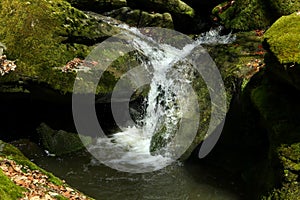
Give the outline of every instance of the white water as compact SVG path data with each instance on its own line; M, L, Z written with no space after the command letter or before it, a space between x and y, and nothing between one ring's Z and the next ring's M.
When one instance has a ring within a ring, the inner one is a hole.
M190 54L193 49L202 44L222 44L231 42L232 38L231 35L223 36L218 35L220 30L212 30L203 34L195 41L186 45L182 48L177 48L170 45L157 42L151 37L137 29L123 24L118 26L134 36L130 44L141 53L149 59L142 62L143 67L152 75L147 101L146 113L140 124L130 127L121 127L122 132L116 133L110 138L99 138L94 146L89 147L89 151L97 154L97 159L109 166L118 170L136 173L137 172L148 172L160 169L168 165L173 162L172 155L168 155L168 144L163 154L150 155L150 144L152 136L158 131L163 129L165 133L164 136L167 140L172 137L177 132L178 126L188 109L190 103L187 97L190 93L190 84L193 78L193 70L186 61L185 57Z

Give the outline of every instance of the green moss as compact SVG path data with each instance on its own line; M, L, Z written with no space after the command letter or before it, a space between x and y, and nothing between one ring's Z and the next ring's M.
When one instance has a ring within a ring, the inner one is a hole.
M299 1L272 0L263 0L265 1L257 0L236 0L234 4L228 8L220 12L219 8L224 6L227 2L219 5L213 9L213 14L218 16L223 24L228 28L239 30L250 30L254 29L265 28L272 24L278 18L283 15L290 14L294 12L298 9L300 5Z
M300 6L300 1L296 0L289 0L291 1L283 0L271 0L269 4L272 9L275 15L279 17L283 15L288 15L294 12L299 10Z
M271 22L271 20L268 16L268 9L265 4L264 1L256 0L237 0L234 4L225 10L219 13L218 12L218 7L222 7L223 5L222 4L213 9L213 12L217 15L218 15L221 20L221 21L225 26L226 28L230 28L238 30L250 30L258 28L264 28L268 26Z
M1 200L15 200L20 198L24 196L23 195L22 192L25 191L24 189L19 186L15 185L7 176L3 174L2 170L0 170L0 194Z
M289 63L296 63L300 64L300 16L295 13L288 16L284 16L277 20L265 34L264 37L267 44L272 53L276 56L279 62L284 64Z
M46 1L41 1L35 0L30 2L13 0L13 1L4 0L0 2L1 11L0 14L0 26L3 27L0 31L0 39L7 47L7 55L9 59L16 60L17 67L16 71L0 78L0 84L17 84L19 80L44 84L62 93L72 92L75 75L63 73L59 70L55 70L54 67L61 67L74 58L74 57L85 58L91 50L88 46L103 40L112 35L117 33L117 29L93 16L90 16L70 6L70 4L62 0Z
M299 198L300 194L299 178L300 172L300 143L293 143L295 144L287 145L283 145L278 148L278 152L277 156L278 156L281 162L282 167L281 168L282 183L279 187L275 189L267 196L262 199L267 200L295 200Z
M154 154L158 153L163 147L167 147L165 146L169 143L168 142L165 137L166 132L167 130L166 126L164 126L154 134L151 139L150 152Z
M60 200L67 200L69 199L65 197L60 195L58 195L54 197L55 199Z
M298 133L300 131L300 127L298 121L300 118L300 107L296 101L299 101L299 97L289 93L289 90L279 84L277 85L269 82L258 87L252 91L251 99L254 104L260 113L265 127L269 130L269 140L271 141L271 145L275 148L280 144L284 143L286 144L290 144L296 141L300 140L300 137Z

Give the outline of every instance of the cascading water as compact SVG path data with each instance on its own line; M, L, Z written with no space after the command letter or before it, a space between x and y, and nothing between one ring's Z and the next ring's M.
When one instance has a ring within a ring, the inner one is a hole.
M191 53L194 48L202 44L222 44L231 42L234 38L230 35L222 36L218 35L218 30L212 30L202 35L192 43L185 44L182 46L178 45L174 46L164 43L153 38L152 32L142 31L138 29L122 24L118 26L126 31L126 34L130 34L135 35L130 42L132 46L148 59L141 62L142 66L152 77L150 83L150 89L148 93L147 101L146 113L140 124L124 128L122 126L122 131L114 134L109 138L99 138L95 145L90 146L88 150L97 155L97 159L106 164L120 170L130 172L145 172L158 170L174 161L174 157L170 148L173 145L171 141L177 131L178 127L182 120L189 111L191 105L196 103L189 100L186 95L190 95L191 88L190 84L193 79L194 70L184 58ZM155 152L155 149L151 149L151 140L154 134L161 132L161 138L165 143L159 151Z

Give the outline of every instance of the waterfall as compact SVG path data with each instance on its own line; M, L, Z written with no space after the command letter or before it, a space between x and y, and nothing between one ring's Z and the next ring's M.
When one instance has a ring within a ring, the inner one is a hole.
M122 127L122 131L114 134L108 138L98 138L96 143L88 148L101 162L113 168L123 171L136 173L137 172L148 172L160 169L174 162L174 158L169 150L170 144L169 143L176 132L180 123L185 116L189 114L189 108L192 103L187 96L190 95L191 83L193 80L195 71L185 58L198 46L202 44L222 44L231 42L232 35L220 36L218 30L212 30L203 34L193 42L171 46L171 42L165 43L157 40L155 35L153 39L153 34L145 29L139 29L122 24L117 25L127 33L133 35L132 40L128 41L140 53L148 59L142 60L141 65L151 75L150 88L146 101L147 104L143 118L140 123L127 127ZM159 151L154 153L150 151L151 141L153 135L159 132L163 132L162 138L167 144Z

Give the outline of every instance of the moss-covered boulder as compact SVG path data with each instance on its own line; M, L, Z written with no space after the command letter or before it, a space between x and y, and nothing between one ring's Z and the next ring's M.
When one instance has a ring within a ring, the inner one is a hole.
M265 28L272 24L274 21L283 15L287 15L297 11L300 6L300 1L271 0L261 1L259 0L237 0L223 3L215 7L212 11L214 15L218 17L223 24L228 28L239 30L250 30L254 29Z
M159 27L173 29L174 27L172 17L169 13L162 13L164 14L156 13L149 13L145 11L139 10L137 9L133 10L128 7L124 7L110 12L104 13L104 15L109 16L122 21L131 26L140 27Z
M286 16L284 16L279 19L268 29L264 35L264 40L265 38L266 45L273 54L278 60L282 64L296 63L300 64L300 14L296 13Z
M295 144L287 145L282 145L278 150L278 156L280 160L281 165L280 170L281 179L282 183L268 195L265 196L261 199L266 200L295 200L299 198L300 194L299 178L300 174L300 143L293 143Z
M253 185L259 185L260 189L257 193L257 198L263 194L266 195L263 199L297 199L299 188L297 184L299 172L297 168L298 164L297 154L299 154L298 145L293 143L299 143L300 139L299 131L300 109L298 102L300 101L299 94L299 68L298 59L299 50L297 45L300 41L298 35L293 32L299 27L298 22L298 15L295 13L288 16L283 17L273 24L271 28L265 33L264 40L264 46L267 51L265 58L265 68L258 78L249 82L244 92L252 100L245 102L253 105L256 111L258 111L258 115L254 115L260 124L262 131L258 131L262 138L266 137L265 148L261 147L265 155L264 160L259 167L255 167L245 173L246 180ZM263 181L258 177L263 175L265 178ZM269 196L265 194L270 192ZM250 111L245 112L250 114Z
M51 153L56 155L58 156L82 150L88 145L91 144L92 140L90 137L84 136L78 136L78 135L74 133L70 133L62 130L57 131L52 129L48 126L43 123L37 128L37 132L41 141L41 145L47 150Z
M280 80L288 83L292 86L299 90L300 88L300 38L299 34L300 28L300 14L294 13L288 16L284 16L279 19L269 28L265 34L264 39L264 47L270 52L266 58L266 62L270 64L268 70L274 74Z
M74 80L75 80L75 75L71 73L67 74L61 72L57 67L61 67L71 60L76 57L83 58L91 51L90 46L102 41L112 35L118 33L118 29L105 22L101 16L96 16L86 13L74 8L68 3L62 0L48 1L7 1L5 0L0 2L1 11L0 14L0 26L3 27L0 31L0 41L6 45L7 49L5 53L9 59L16 60L17 69L14 72L0 78L1 85L5 84L18 85L20 81L38 84L42 83L62 93L71 92Z

